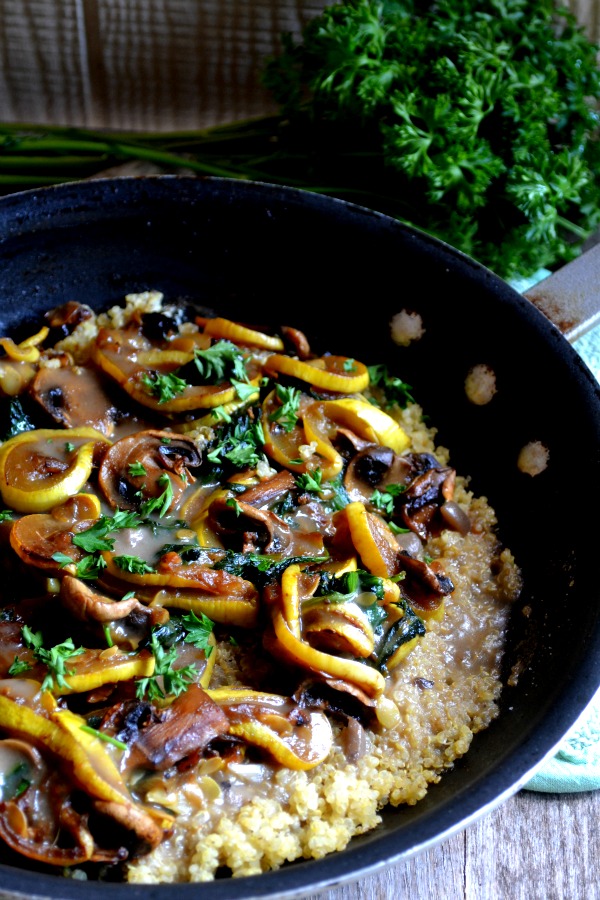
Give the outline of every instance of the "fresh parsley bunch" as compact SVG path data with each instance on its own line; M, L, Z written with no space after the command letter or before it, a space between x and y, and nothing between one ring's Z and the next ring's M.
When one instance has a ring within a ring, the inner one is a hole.
M329 185L327 190L377 207L439 237L486 264L504 278L533 274L540 267L553 267L578 255L583 241L600 225L600 153L598 109L600 78L596 46L589 41L571 13L549 0L351 0L332 4L306 26L299 44L286 35L282 55L269 61L263 77L289 122L287 141L280 152L301 141L315 182Z

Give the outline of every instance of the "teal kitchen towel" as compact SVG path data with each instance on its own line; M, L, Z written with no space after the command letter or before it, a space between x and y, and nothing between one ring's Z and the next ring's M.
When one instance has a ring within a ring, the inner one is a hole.
M527 790L552 793L592 791L600 788L600 690L567 735L554 756L547 760L532 778L523 787ZM596 327L572 344L600 382L600 327ZM526 290L531 284L513 284L521 291ZM541 272L532 283L550 273Z
M524 786L525 790L550 793L591 791L600 788L600 691L585 710L567 736L554 756L547 760L532 778Z

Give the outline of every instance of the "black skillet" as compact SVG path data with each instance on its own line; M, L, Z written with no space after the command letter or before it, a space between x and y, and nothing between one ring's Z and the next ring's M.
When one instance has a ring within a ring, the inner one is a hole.
M597 512L600 507L600 389L594 377L558 329L532 304L487 269L453 249L376 212L304 192L248 182L163 176L85 182L4 197L0 202L0 334L27 330L48 308L75 299L98 308L119 302L126 293L152 288L246 322L296 325L307 333L313 349L352 356L370 364L382 361L408 384L438 430L438 441L451 449L451 462L459 472L472 475L472 490L487 495L497 511L503 537L524 571L525 590L514 610L505 675L516 665L523 669L515 687L505 687L500 718L475 738L470 751L417 806L386 811L379 829L353 841L347 850L260 876L197 885L149 886L85 883L88 900L110 893L112 900L147 900L297 897L348 881L420 852L450 836L515 793L557 745L589 701L600 683L600 592L597 557ZM82 883L0 864L0 885L14 897L81 898ZM465 398L464 381L469 368L482 362L496 372L498 392L490 404L476 407ZM418 311L426 328L422 339L403 349L390 340L390 319L404 307ZM535 478L520 472L515 463L522 445L539 439L550 452L548 469Z

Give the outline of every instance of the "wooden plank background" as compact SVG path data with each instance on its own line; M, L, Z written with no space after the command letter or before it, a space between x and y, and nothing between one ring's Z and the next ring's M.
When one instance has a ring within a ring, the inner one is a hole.
M327 4L316 0L39 0L0 0L0 121L155 131L196 129L276 111L266 91L259 86L259 75L265 58L278 51L281 32L288 31L298 37L304 24ZM407 862L388 867L384 871L321 893L322 900L562 900L595 900L600 897L599 792L569 795L542 795L522 791L458 835ZM592 39L600 44L600 0L569 0L568 4ZM0 886L0 898L10 897Z
M141 130L189 130L276 111L267 92L258 79L266 57L278 51L282 31L298 36L304 24L328 4L322 0L1 0L0 5L0 121L46 123ZM600 0L569 0L568 4L594 41L600 42Z

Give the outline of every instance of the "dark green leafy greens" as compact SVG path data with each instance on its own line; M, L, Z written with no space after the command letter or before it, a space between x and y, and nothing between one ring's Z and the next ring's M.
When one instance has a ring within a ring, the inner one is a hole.
M598 109L600 78L595 49L569 12L548 0L441 0L435 3L418 0L352 0L329 6L306 26L300 44L286 37L283 54L266 66L265 80L294 126L303 125L325 178L333 166L339 166L351 191L382 191L379 205L482 260L504 277L534 272L537 268L572 258L583 236L594 230L600 221Z

